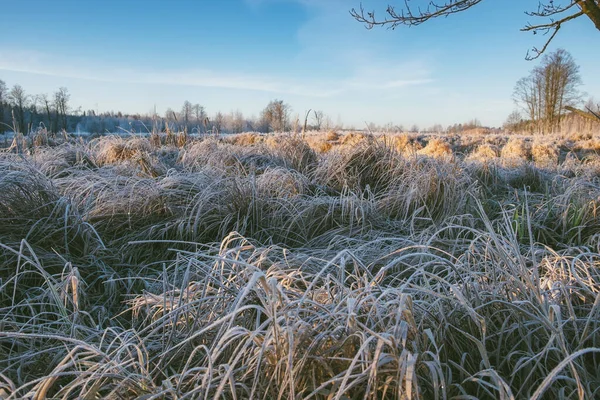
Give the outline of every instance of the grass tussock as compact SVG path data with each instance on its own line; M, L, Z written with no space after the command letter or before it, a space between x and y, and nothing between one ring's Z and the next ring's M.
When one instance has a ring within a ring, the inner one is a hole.
M533 143L531 149L532 158L536 164L542 167L555 167L558 163L559 152L556 146L549 143L539 141Z
M433 138L428 141L425 147L418 151L419 154L435 158L446 158L451 157L453 153L451 147L445 140L438 138Z
M425 147L416 154L417 137L347 134L335 139L314 136L332 148L316 152L312 137L240 135L224 139L196 139L170 132L172 139L103 137L87 142L68 139L23 138L0 154L0 397L4 399L41 398L173 398L304 399L597 398L600 394L600 185L597 160L584 147L547 139L533 143L530 155L522 138L429 138Z
M501 159L504 165L508 167L515 167L521 165L529 159L531 158L531 148L525 140L517 138L510 138L507 142L502 148L501 153Z
M499 151L495 146L488 144L480 144L475 150L475 151L468 155L468 159L471 161L475 161L486 164L488 163L492 163L496 161L499 155Z

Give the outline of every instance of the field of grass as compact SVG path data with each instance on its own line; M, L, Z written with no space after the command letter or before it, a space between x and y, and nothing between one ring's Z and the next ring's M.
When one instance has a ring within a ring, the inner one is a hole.
M438 136L340 134L332 132L308 135L306 141L289 135L263 136L252 134L192 140L184 136L102 137L91 140L48 138L44 133L16 141L0 153L0 399L34 398L253 399L513 399L600 398L600 140L590 135L551 136L539 138L492 135Z

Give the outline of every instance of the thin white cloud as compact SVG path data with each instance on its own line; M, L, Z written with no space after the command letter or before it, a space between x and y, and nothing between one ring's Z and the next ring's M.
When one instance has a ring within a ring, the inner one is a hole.
M331 97L351 91L365 90L385 90L408 86L421 85L431 82L426 69L420 68L418 73L407 73L407 70L416 70L411 63L392 67L378 66L356 67L348 78L331 79L311 78L308 84L304 80L278 76L270 77L240 73L233 71L220 71L205 69L171 69L155 70L148 68L129 68L106 65L91 65L84 60L72 60L68 63L63 61L64 56L53 56L37 52L5 51L0 49L0 70L20 72L76 79L122 83L161 84L220 88L257 91L313 97Z

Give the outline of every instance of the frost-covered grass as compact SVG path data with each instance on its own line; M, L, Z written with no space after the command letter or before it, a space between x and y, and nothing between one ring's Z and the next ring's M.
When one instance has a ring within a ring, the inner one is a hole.
M600 393L600 158L589 138L477 138L397 136L309 134L306 141L289 136L238 135L218 140L103 137L86 142L79 139L22 138L0 154L0 398L11 398L281 399L470 398L598 398Z

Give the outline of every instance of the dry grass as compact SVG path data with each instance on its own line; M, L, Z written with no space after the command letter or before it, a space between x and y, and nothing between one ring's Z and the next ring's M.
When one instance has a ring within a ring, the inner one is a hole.
M588 152L559 157L559 141L547 138L532 145L532 163L522 138L430 138L420 155L413 152L417 137L382 138L353 134L344 135L326 152L315 152L307 142L284 134L263 140L248 134L229 139L194 140L173 135L169 142L154 139L105 137L87 143L26 138L0 154L0 397L4 399L43 398L174 398L305 399L597 398L600 394L600 162ZM468 141L474 155L454 150Z
M337 141L340 137L340 135L335 131L328 131L326 135L326 140L329 141Z
M531 150L532 158L536 164L542 167L553 167L558 164L558 160L559 152L557 146L552 144L541 141L537 141L532 144Z
M453 153L452 149L448 143L442 139L438 138L433 138L428 141L426 146L417 152L420 154L435 158L446 158L451 157Z
M509 167L515 167L520 165L527 161L531 156L531 151L530 147L527 142L522 139L516 138L511 138L504 146L501 151L501 158L504 164Z
M363 133L351 132L346 134L345 134L339 139L341 144L344 145L350 146L354 146L365 140L369 138L369 135Z
M477 147L475 151L470 154L467 159L471 161L477 161L483 163L488 163L495 162L499 156L499 152L496 146L488 144L482 144Z

